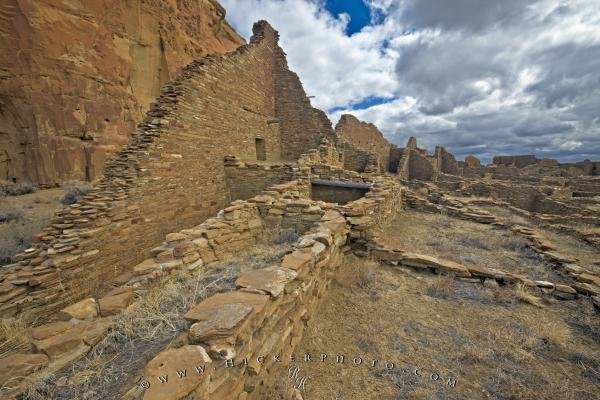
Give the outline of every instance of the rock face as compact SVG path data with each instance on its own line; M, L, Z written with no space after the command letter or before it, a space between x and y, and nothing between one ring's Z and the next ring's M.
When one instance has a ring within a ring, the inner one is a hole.
M6 0L0 4L0 33L3 37L0 56L0 180L31 181L46 185L52 185L68 180L93 180L101 174L105 159L130 141L128 137L166 81L176 76L182 67L197 58L232 51L245 42L225 21L225 11L215 0L120 2L104 0L89 2Z

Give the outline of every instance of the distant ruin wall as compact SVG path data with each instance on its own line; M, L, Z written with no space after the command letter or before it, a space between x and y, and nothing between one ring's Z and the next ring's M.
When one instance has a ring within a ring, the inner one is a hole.
M495 156L493 159L493 164L500 165L512 165L518 168L522 168L528 165L532 165L538 162L537 158L533 155L518 155L516 156Z
M184 69L180 77L163 88L161 96L152 106L139 130L133 133L131 143L106 164L104 178L78 203L58 212L51 225L37 235L34 247L15 257L16 264L3 267L1 274L0 316L8 316L27 310L44 313L95 290L95 285L107 285L116 280L124 279L123 275L169 232L200 223L225 205L230 197L225 181L224 155L234 154L244 161L255 161L257 157L256 138L263 139L267 160L278 160L282 146L279 127L290 126L283 115L279 120L281 124L272 123L276 113L273 79L285 75L285 71L273 71L280 65L273 60L282 57L283 51L277 47L277 34L265 21L255 25L255 35L251 43L223 57L210 57L194 62ZM287 130L285 137L294 136L294 152L310 148L315 142L309 134L304 142L303 132ZM288 103L308 104L306 97L294 99L300 92L290 90ZM297 123L316 123L307 112ZM286 101L286 93L280 92L277 97L278 101Z
M385 138L375 125L359 121L356 117L344 113L341 117L335 128L335 132L344 140L348 142L358 149L372 153L377 155L379 163L380 172L385 172L389 171L390 157L392 146Z

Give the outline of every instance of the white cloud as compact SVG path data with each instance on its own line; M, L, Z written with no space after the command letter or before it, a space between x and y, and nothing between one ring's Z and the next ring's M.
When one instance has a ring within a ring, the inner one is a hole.
M595 0L505 0L495 3L478 0L400 0L366 0L379 17L373 19L374 23L350 37L345 34L349 16L334 17L324 9L322 0L220 0L228 12L227 18L241 34L249 39L252 23L265 18L280 32L280 44L287 53L290 67L298 73L315 106L325 110L341 108L364 120L375 123L390 140L403 147L409 136L417 136L420 145L431 149L438 144L444 145L460 157L472 153L488 160L493 154L532 153L536 151L565 160L600 157L600 13ZM353 110L352 106L369 97L391 98L389 102L361 110ZM330 113L334 125L343 111Z
M242 35L249 39L253 23L261 19L269 21L280 34L280 45L286 51L290 68L299 74L308 94L316 97L311 101L315 107L325 110L350 104L355 101L370 96L393 96L397 89L397 81L394 73L395 63L395 55L380 51L381 46L387 35L383 32L384 26L375 27L348 37L345 32L348 16L337 19L323 9L318 3L302 0L222 0L221 4L227 9L227 18Z

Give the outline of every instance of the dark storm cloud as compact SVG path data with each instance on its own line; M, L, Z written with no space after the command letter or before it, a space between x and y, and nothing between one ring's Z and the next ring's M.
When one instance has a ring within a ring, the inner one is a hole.
M488 159L491 154L533 154L570 160L586 157L600 158L600 14L582 6L589 4L584 1L571 4L564 3L544 8L532 8L533 1L510 1L492 2L472 0L437 1L433 0L417 0L403 3L395 18L416 29L414 42L399 47L399 57L395 69L400 85L400 92L416 99L417 113L414 109L394 136L400 145L409 134L419 137L422 144L430 149L441 143L459 156L473 153ZM423 129L429 125L427 121L434 123L434 129ZM443 125L436 130L435 124Z
M491 29L495 27L513 24L523 20L528 7L537 1L519 0L501 0L497 1L475 0L417 0L406 2L400 13L402 21L409 26L419 29L426 28L439 28L443 30L463 30L474 32Z

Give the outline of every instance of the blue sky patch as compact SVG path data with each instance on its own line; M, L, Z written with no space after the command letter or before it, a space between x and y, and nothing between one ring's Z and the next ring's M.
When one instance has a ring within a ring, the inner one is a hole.
M362 28L370 24L371 20L371 9L361 0L326 0L325 7L332 15L337 16L342 13L347 13L350 17L350 21L347 28L347 33L349 36L362 30Z

